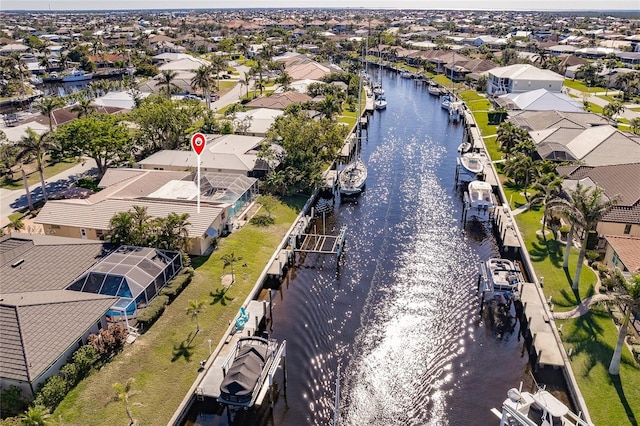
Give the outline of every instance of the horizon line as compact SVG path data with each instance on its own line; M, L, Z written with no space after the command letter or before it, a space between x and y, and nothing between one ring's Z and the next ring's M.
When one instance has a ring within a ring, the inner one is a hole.
M405 8L389 7L368 7L356 6L334 7L255 7L249 6L247 7L187 7L139 8L130 8L126 9L120 8L112 9L106 8L94 9L16 9L0 10L0 13L23 12L96 12L106 11L115 12L121 11L123 12L132 11L180 11L203 10L352 10L421 10L444 11L493 11L516 12L582 12L591 13L614 12L633 12L640 16L638 9L617 9L613 8L597 9L529 9L525 8L521 9L489 8L421 8L409 7Z

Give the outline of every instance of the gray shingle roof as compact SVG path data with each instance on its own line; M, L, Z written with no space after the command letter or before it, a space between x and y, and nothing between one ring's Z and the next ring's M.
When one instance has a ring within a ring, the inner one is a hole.
M27 239L9 238L0 241L0 251L3 251L0 267L0 294L4 296L9 293L61 289L89 268L108 252L105 243L98 241L87 243L62 244L58 243L46 244L47 236L40 236L38 243ZM12 264L24 259L18 266L13 267ZM13 250L5 251L5 247L14 247ZM50 241L59 241L60 238L53 237ZM67 240L78 241L74 239L64 239Z
M62 353L77 342L104 314L118 298L61 290L52 291L20 293L9 295L0 302L0 327L3 331L0 349L0 376L5 378L34 381L54 363Z

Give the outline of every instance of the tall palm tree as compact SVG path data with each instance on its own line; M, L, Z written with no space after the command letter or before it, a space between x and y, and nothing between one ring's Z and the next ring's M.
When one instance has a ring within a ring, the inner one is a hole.
M44 97L35 105L36 109L43 115L47 116L49 121L49 125L50 131L53 131L54 116L53 114L55 110L63 106L64 102L62 99L55 97Z
M620 369L621 357L623 349L632 310L640 308L640 274L633 274L627 285L628 294L617 297L615 301L626 305L626 311L625 316L621 325L619 331L616 347L612 356L608 370L610 375L619 375Z
M548 206L551 201L558 197L561 190L563 179L557 175L552 173L541 176L531 187L536 191L530 199L530 204L532 205L537 202L541 202L544 204L545 208L543 215L542 229L543 237L548 214Z
M112 387L115 393L113 399L117 401L124 401L126 411L130 421L130 425L134 425L137 423L133 416L133 414L129 402L129 398L137 393L136 391L132 390L133 385L135 382L135 378L129 378L125 384L117 383L112 384Z
M32 212L34 209L33 203L30 191L27 176L23 166L22 168L21 166L21 171L23 182L23 183L28 204L29 211Z
M170 99L172 93L179 89L177 85L172 81L177 77L177 72L169 70L163 70L159 75L159 84L164 86L163 88L168 99Z
M242 257L237 257L235 256L235 252L231 251L233 252L226 254L221 257L221 260L224 262L223 267L224 270L227 266L231 266L232 279L232 283L235 282L235 278L234 263L242 260Z
M186 310L187 315L192 316L190 317L196 321L196 333L200 332L199 323L198 317L200 312L204 310L206 306L206 301L203 299L198 300L192 299L189 301L189 305Z
M551 205L551 209L558 209L566 215L571 224L571 228L567 242L567 247L563 267L567 267L569 253L571 246L571 240L576 229L579 228L583 230L583 237L577 267L572 286L574 290L578 290L579 279L586 252L587 239L590 231L594 229L598 223L604 216L618 201L617 197L611 198L607 198L601 188L597 187L593 188L583 187L579 182L573 191L569 191L569 200L561 199L556 199Z
M531 182L538 174L537 164L531 157L523 153L517 153L506 160L503 170L506 176L510 177L516 185L522 186L525 198L529 203L528 193L527 191Z
M30 407L27 411L20 416L21 421L23 426L47 426L53 424L51 419L51 415L46 407L40 405L36 405Z
M27 135L23 136L20 141L15 144L18 149L17 160L21 160L33 156L35 159L38 171L40 176L41 186L43 193L44 200L47 201L46 183L44 177L45 157L48 151L59 148L48 132L40 136L30 128L27 128Z
M527 132L510 122L503 122L498 128L496 141L500 144L501 148L505 153L509 154L513 149L516 145L524 139L525 134L528 136Z
M285 71L282 71L282 72L278 77L276 81L278 83L282 86L283 90L285 91L289 90L291 84L293 80L291 76Z
M227 61L221 56L215 55L211 61L211 66L212 74L214 74L216 78L216 88L219 92L220 88L219 80L220 82L220 73L226 69L227 65Z
M213 70L210 66L202 65L196 71L194 76L191 80L191 84L194 88L198 88L202 89L205 98L207 109L210 109L210 105L211 101L210 97L212 82L213 84L212 74Z

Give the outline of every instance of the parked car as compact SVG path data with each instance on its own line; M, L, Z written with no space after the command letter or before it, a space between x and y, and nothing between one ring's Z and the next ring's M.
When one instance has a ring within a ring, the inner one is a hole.
M199 95L193 94L186 94L183 99L186 100L194 100L201 101L202 99Z
M221 78L225 79L229 79L232 77L228 74L223 74L222 73Z
M219 99L219 95L216 93L212 93L210 96L210 100L213 102L217 101Z

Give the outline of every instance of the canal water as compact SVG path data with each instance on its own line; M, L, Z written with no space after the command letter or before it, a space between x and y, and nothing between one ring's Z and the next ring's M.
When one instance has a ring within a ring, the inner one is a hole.
M274 409L256 416L243 416L234 423L289 426L334 424L336 377L340 374L339 424L344 426L377 425L491 425L499 422L489 409L500 407L508 388L531 384L527 355L521 356L522 342L518 342L515 334L500 337L480 318L476 290L479 262L500 255L493 237L479 226L463 226L461 196L455 185L456 150L463 137L463 125L450 123L437 98L428 94L421 82L400 78L396 73L383 71L382 83L388 103L387 110L374 112L362 145L362 156L368 167L367 189L357 199L336 203L335 213L327 220L327 231L335 233L345 224L347 228L346 248L339 262L331 255L308 255L300 259L274 297L272 338L287 341L287 396L285 404L280 374L280 394ZM186 424L228 425L227 416L199 402Z

